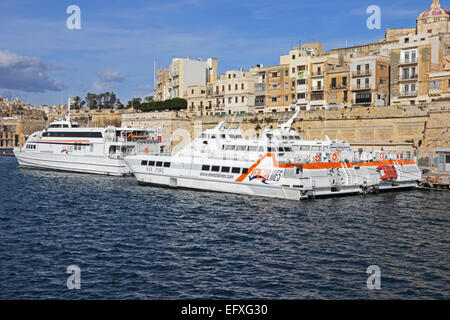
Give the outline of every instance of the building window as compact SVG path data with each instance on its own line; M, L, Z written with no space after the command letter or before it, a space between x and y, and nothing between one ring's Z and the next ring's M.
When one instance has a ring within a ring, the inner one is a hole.
M342 84L345 88L347 85L347 77L342 77Z
M347 102L348 100L348 91L344 91L344 97L343 98L344 102Z
M286 95L285 98L285 102L288 102L288 95Z
M306 93L298 93L297 95L297 99L306 99Z
M331 86L332 88L336 88L337 86L337 79L335 78L330 79L333 80L331 82Z
M294 55L292 55L292 60L295 60L296 56Z
M316 93L311 93L311 99L312 101L316 101L323 100L323 92L318 92Z
M277 97L272 97L271 100L273 102L277 102Z
M229 84L228 87L228 91L231 91L231 84Z
M277 90L278 88L278 84L273 84L272 86L272 90Z
M278 72L272 72L271 76L274 77L272 78L278 77Z
M241 88L243 91L244 87L244 83L241 84Z
M285 73L286 78L288 75L288 70L286 68Z
M235 103L238 103L238 97L235 97Z
M241 97L241 102L244 103L245 102L245 98L243 97Z
M238 90L238 84L235 84L235 90Z

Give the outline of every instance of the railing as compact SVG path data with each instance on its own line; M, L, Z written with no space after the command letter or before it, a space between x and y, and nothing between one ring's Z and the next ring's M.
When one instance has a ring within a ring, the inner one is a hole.
M406 80L413 80L418 78L418 74L413 74L411 75L399 75L399 81Z
M352 86L352 90L359 90L370 89L370 84L364 84L362 85L354 85Z
M358 99L354 99L352 100L352 104L370 104L372 103L372 99L366 98L362 98Z
M400 59L400 64L406 64L413 63L417 63L417 57L413 58L403 59Z
M323 91L324 89L324 87L322 86L312 86L311 89L311 91Z
M363 76L367 76L371 75L371 70L366 69L364 70L358 70L353 72L352 75L354 77Z
M315 76L323 76L324 75L323 71L315 71L310 73L312 74L310 75Z
M411 96L416 96L418 92L416 91L418 90L412 90L408 91L404 91L400 92L400 96L404 97Z

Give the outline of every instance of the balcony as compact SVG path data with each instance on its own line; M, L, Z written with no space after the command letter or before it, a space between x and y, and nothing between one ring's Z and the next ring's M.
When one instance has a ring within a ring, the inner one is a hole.
M323 77L324 75L323 71L313 71L312 73L311 71L311 76L314 77Z
M405 74L403 75L399 75L399 81L407 81L414 80L418 79L418 74L414 74L410 75Z
M401 91L400 93L400 97L410 97L417 96L418 93L417 90L411 91L411 90L409 91Z
M371 89L370 84L362 84L360 85L353 85L351 88L352 91L364 90Z
M411 58L404 59L400 59L399 64L399 65L406 64L413 64L417 63L418 60L417 57L409 57Z
M324 89L324 87L322 86L312 86L311 89L311 91L323 91Z
M264 94L265 92L265 88L266 90L265 84L255 84L254 90L255 94Z
M353 99L352 102L353 105L370 105L372 102L371 98L359 98L357 99Z
M173 78L174 77L179 76L179 72L180 71L176 70L172 72L170 72L169 77Z
M367 70L359 70L352 72L352 77L356 77L369 76L371 75L371 70L369 69L365 69Z
M303 84L301 85L297 85L295 88L296 92L306 92L308 88L307 84Z

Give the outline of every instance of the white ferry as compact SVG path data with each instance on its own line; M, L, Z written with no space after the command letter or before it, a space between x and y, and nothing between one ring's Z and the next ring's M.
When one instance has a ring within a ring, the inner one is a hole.
M246 140L239 129L240 125L235 129L226 128L225 123L221 123L213 129L208 129L186 147L173 155L159 153L129 156L125 159L139 183L161 186L254 195L298 200L303 198L358 193L365 193L381 190L416 187L421 177L420 171L414 161L400 159L392 160L390 154L383 154L378 161L368 161L353 151L348 142L331 140L311 141L302 140L296 132L290 129L291 120L276 130L265 132L262 137L256 140Z
M348 164L349 170L357 176L357 180L360 184L365 193L369 190L383 190L403 188L412 188L417 187L422 178L420 170L415 161L411 159L407 159L405 154L401 153L394 153L381 150L376 150L372 152L355 152L347 141L339 140L330 140L327 136L325 140L303 140L297 132L290 128L299 111L298 108L294 115L285 123L279 125L278 129L265 132L262 138L268 141L275 141L278 143L289 143L302 162L314 162L318 163L327 162L344 162Z
M268 142L261 139L255 140L245 140L238 129L225 128L224 123L220 123L213 129L206 130L186 147L173 155L160 153L131 155L126 157L125 160L140 184L223 192L298 200L303 198L342 194L361 193L361 188L355 174L350 171L351 163L340 162L328 163L296 163L297 156L289 144Z
M67 119L52 122L47 129L31 134L24 145L13 150L20 166L34 168L98 174L120 176L132 174L130 169L122 159L128 154L133 153L157 152L155 150L160 148L160 139L157 132L141 128L117 128L112 126L105 128L80 128L76 122L70 121L70 111Z

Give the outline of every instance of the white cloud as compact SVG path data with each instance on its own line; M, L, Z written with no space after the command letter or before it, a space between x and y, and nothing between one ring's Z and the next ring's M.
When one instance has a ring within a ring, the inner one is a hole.
M109 70L106 70L98 72L98 75L103 82L122 82L126 79L126 75L122 74L119 72Z
M103 92L111 90L113 87L108 84L109 83L101 82L94 82L92 87L94 91Z
M31 57L21 56L7 50L4 50L0 52L0 88L24 91L29 92L62 91L65 87L64 84L58 79L51 79L50 72L61 68L57 65L45 62L40 57Z

